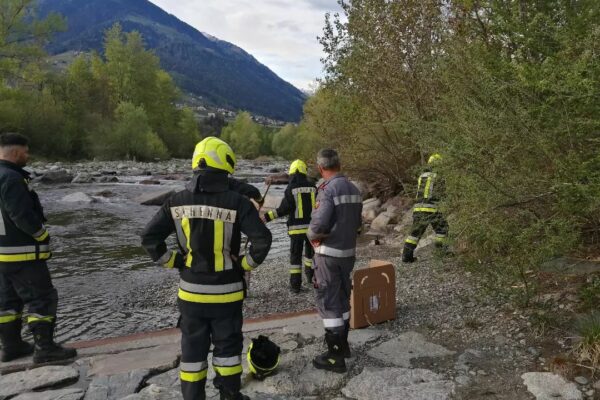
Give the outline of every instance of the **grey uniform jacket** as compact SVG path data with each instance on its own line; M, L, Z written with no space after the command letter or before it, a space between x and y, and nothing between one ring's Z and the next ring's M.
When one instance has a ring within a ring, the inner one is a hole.
M310 240L320 240L321 244L315 248L315 253L328 256L341 258L355 256L356 240L362 225L362 197L358 188L343 175L339 174L322 183L318 190L316 208L312 213L312 218L307 235Z

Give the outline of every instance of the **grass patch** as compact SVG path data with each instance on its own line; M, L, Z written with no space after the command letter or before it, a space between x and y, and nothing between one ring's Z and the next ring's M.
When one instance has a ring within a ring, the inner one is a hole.
M579 297L581 301L581 306L582 310L586 311L596 309L600 303L600 275L593 275L587 279L587 281L581 288L579 292Z
M600 369L600 312L594 312L582 318L577 322L577 330L580 338L579 342L574 349L575 354L579 362L583 364L587 364L595 371Z

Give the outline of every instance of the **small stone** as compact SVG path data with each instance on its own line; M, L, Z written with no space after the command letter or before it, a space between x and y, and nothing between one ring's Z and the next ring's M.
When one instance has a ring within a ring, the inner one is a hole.
M599 390L600 390L600 380L598 380L598 381L594 383L593 388Z
M541 354L541 352L537 349L533 347L529 347L527 351L532 355L536 357L539 357Z
M591 389L585 392L587 397L593 398L595 393L595 390Z
M575 382L576 382L581 385L587 385L589 382L589 380L583 376L578 376L574 378Z

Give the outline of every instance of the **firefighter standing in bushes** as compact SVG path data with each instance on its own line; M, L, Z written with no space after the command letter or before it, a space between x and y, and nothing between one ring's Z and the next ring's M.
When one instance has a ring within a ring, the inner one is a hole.
M69 359L76 356L76 350L61 347L54 342L54 335L58 298L57 292L53 285L46 261L51 257L49 242L49 234L44 225L46 220L37 193L29 186L30 180L29 173L24 170L29 158L28 138L16 133L3 133L0 137L0 340L3 349L0 359L3 363L33 353L33 363L42 363ZM28 308L26 319L35 341L35 346L23 341L21 336L22 322L22 313L25 303Z
M438 203L443 193L443 183L434 170L435 164L441 161L442 157L438 154L434 154L429 157L427 170L419 177L416 197L417 203L413 208L413 222L410 235L405 241L402 257L402 262L411 263L415 261L414 252L420 239L425 232L428 226L432 225L436 235L435 246L446 250L446 242L448 231L448 224L445 218L438 210Z
M280 217L288 216L287 226L290 239L290 289L295 293L300 293L302 280L302 265L303 263L308 284L312 284L313 276L313 249L306 235L311 219L311 213L314 208L316 200L316 187L307 179L307 165L301 160L294 160L289 169L290 181L285 191L284 196L278 208L264 214L263 221L268 222ZM304 248L304 259L302 256Z
M195 173L187 189L172 195L145 228L142 234L142 244L154 261L168 268L179 269L180 276L178 303L182 317L180 327L182 334L182 356L180 366L180 375L183 398L187 400L201 400L206 398L207 360L211 342L214 346L212 364L216 374L214 384L219 389L221 400L244 400L249 398L240 393L242 368L241 355L243 342L242 329L242 305L245 294L243 274L257 267L266 257L271 245L271 234L260 219L257 211L248 199L230 188L228 175L234 172L236 157L228 144L216 137L209 137L197 144L191 163ZM238 257L242 232L248 236L250 244L245 255ZM178 240L178 250L169 250L164 240L174 232Z
M348 340L350 313L350 299L352 286L351 275L355 261L356 241L362 226L362 197L359 189L340 173L340 161L337 152L331 149L324 149L319 152L317 160L319 172L326 181L319 187L316 208L313 212L308 237L315 248L315 276L314 280L317 300L317 307L325 328L325 338L328 350L314 359L313 364L316 368L341 373L346 371L345 358L351 357Z

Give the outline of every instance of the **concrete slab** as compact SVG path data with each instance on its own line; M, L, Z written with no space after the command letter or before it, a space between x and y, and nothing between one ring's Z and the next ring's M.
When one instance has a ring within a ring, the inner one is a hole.
M385 342L378 346L368 351L368 355L385 363L401 367L408 368L411 366L410 360L427 357L443 357L455 354L455 352L447 349L442 346L427 341L424 336L416 332L405 332L395 338Z
M118 400L128 395L136 393L141 386L143 381L151 372L147 369L137 369L137 370L106 376L98 376L92 380L85 395L84 400Z
M146 349L140 349L128 351L112 355L103 355L95 356L90 359L91 368L88 372L88 376L108 376L138 370L147 369L151 371L165 371L176 367L180 353L180 346L175 344L168 344Z
M12 398L12 400L80 400L84 397L85 391L82 389L64 389L60 390L53 390L41 392L33 392L21 394L16 397Z
M0 376L0 400L6 399L6 398L38 389L50 387L69 382L76 381L79 376L79 372L72 367L56 366L47 366L26 371L18 372L8 375Z

